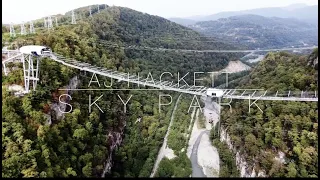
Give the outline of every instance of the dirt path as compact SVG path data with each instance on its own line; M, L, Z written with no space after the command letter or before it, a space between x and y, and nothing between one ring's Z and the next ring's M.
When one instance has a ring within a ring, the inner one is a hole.
M160 163L162 159L165 155L167 144L167 138L169 134L170 130L171 127L174 119L174 114L176 110L178 103L182 94L180 94L175 104L174 108L172 112L171 118L166 135L165 135L163 143L161 148L160 149L155 163L151 174L150 177L154 177L155 174L157 169L158 169L159 163Z

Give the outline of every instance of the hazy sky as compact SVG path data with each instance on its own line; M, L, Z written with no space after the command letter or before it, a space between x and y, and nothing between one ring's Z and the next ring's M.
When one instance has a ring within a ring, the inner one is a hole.
M19 23L23 21L27 21L47 16L53 14L64 13L72 9L94 4L103 4L127 7L139 11L154 15L162 16L166 18L173 17L185 17L197 15L207 15L225 11L229 11L242 10L265 7L279 7L297 3L302 3L310 5L318 4L318 0L2 0L2 23Z

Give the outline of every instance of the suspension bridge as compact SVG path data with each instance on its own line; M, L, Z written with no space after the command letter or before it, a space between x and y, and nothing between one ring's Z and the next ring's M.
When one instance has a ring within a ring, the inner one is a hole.
M173 82L163 81L148 81L148 79L142 79L138 76L116 71L110 70L92 65L90 64L66 58L56 53L52 53L44 55L36 56L30 53L23 53L18 50L2 50L2 54L4 54L8 57L2 61L4 74L8 74L6 66L7 62L15 62L19 61L23 63L23 68L25 89L25 93L28 93L30 89L30 81L32 83L34 91L39 80L39 60L44 57L48 57L55 61L65 65L69 67L78 69L81 71L89 72L97 74L122 81L155 88L162 90L174 91L193 95L202 96L208 95L208 91L212 89L204 86L192 86L186 85L180 86L179 83L173 85ZM250 99L273 100L298 101L318 101L317 92L277 92L270 92L259 89L246 89L242 90L238 89L219 89L218 92L222 98L235 99ZM132 45L121 46L105 41L99 41L101 44L113 47L123 48L127 49L144 50L161 51L166 52L170 51L179 52L190 52L195 53L199 52L201 53L205 52L222 53L246 53L261 52L278 51L301 50L316 48L318 46L308 47L289 48L277 49L265 49L243 50L199 50L177 49L156 48ZM44 27L49 30L53 28L51 16L44 18ZM77 24L74 9L71 12L71 24ZM15 36L13 24L10 25L10 36ZM21 35L27 34L23 23L21 25ZM30 23L30 34L35 32L32 21ZM92 10L90 5L89 8L89 17L92 17ZM96 14L100 12L100 5L98 5ZM55 17L56 26L58 26L57 17ZM104 5L104 9L106 9L107 5Z
M144 46L130 45L120 46L116 44L112 43L105 42L103 41L99 41L101 44L112 47L126 49L142 50L147 51L154 51L171 52L175 52L180 53L180 52L199 53L250 53L261 52L280 51L288 51L305 50L309 50L319 47L317 46L302 47L290 48L283 48L267 49L263 49L235 50L228 50L220 49L206 50L186 49L175 49L163 48L159 48Z
M32 54L34 53L27 53L16 50L2 50L2 54L6 56L2 61L3 71L6 76L10 73L7 69L6 64L11 63L23 63L24 88L24 93L29 93L31 91L31 84L34 91L36 90L37 83L40 79L40 60L44 58L48 58L69 67L77 69L83 72L88 72L130 83L146 86L161 90L174 91L176 92L189 94L197 96L208 96L226 99L270 100L275 101L295 101L318 102L317 91L300 91L276 92L260 89L216 89L212 91L212 88L201 86L192 86L184 85L180 86L180 84L167 81L156 80L151 81L147 78L142 78L138 76L127 73L112 70L92 65L88 63L78 61L73 59L67 58L57 53L48 53L37 55ZM309 47L295 48L273 49L237 50L198 50L176 49L157 48L137 46L126 46L121 48L143 50L161 51L190 52L212 52L217 53L221 52L226 53L235 53L240 52L244 53L276 51L312 49L317 46ZM53 24L50 16L44 19L44 27L48 29L53 29ZM10 37L16 37L13 24L10 25ZM71 24L77 24L74 10L70 13L72 17ZM28 34L23 22L21 25L21 35ZM35 30L32 21L30 23L30 34L35 32ZM89 8L90 16L92 16L91 5ZM103 178L107 169L107 165L104 169ZM56 26L58 26L57 16L55 19ZM211 92L219 92L219 95ZM98 7L98 13L100 12L99 5ZM118 45L110 45L112 46L119 47Z
M256 100L289 101L311 101L318 102L317 91L310 92L304 91L298 92L294 91L284 92L273 92L261 89L215 89L203 86L190 86L186 84L182 85L179 82L175 83L167 81L156 80L147 78L142 78L136 75L129 75L131 74L95 66L88 63L78 61L73 59L67 58L57 53L50 52L48 53L43 53L39 51L44 46L30 46L31 48L36 48L37 50L28 52L23 52L16 50L2 50L2 54L7 56L7 59L2 61L3 69L5 75L9 75L5 65L10 62L21 62L23 65L24 83L25 93L30 93L30 83L35 91L39 78L39 61L45 57L69 67L77 69L83 72L89 72L121 81L136 84L139 86L147 86L161 90L174 91L176 92L199 96L208 96L227 99L247 99ZM33 54L37 51L38 55Z

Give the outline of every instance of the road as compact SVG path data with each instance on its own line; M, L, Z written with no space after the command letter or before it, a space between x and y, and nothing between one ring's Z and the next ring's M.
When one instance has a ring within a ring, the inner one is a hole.
M172 112L171 118L168 128L166 135L165 135L163 143L161 148L160 149L155 163L151 174L150 177L154 177L155 174L157 169L158 169L159 164L164 156L166 147L167 147L167 138L169 134L170 130L171 127L174 119L174 114L176 110L179 100L182 94L180 94L175 104L174 108Z

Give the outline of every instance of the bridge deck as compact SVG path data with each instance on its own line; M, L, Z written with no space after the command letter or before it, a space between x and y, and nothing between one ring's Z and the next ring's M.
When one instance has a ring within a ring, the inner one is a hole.
M76 68L80 70L102 75L108 77L122 81L128 82L144 86L152 87L164 90L174 91L184 93L201 96L207 96L207 92L208 88L203 86L182 86L178 87L178 84L173 84L170 82L165 81L161 82L156 80L151 82L146 79L141 80L141 76L140 78L135 75L132 75L103 68L91 65L87 63L80 62L72 59L67 59L60 55L56 54L52 54L51 59L70 67ZM279 94L278 92L271 95L264 90L254 89L239 89L235 90L223 89L224 93L221 98L234 99L269 100L295 101L318 101L317 92L292 92L288 94Z
M202 86L192 86L184 85L180 86L171 82L154 80L150 79L144 79L135 75L132 75L100 67L95 66L90 64L63 57L63 56L56 53L51 54L46 56L57 62L61 63L69 67L75 68L80 70L89 72L97 74L121 81L137 84L139 87L144 86L153 87L162 90L175 91L181 93L185 93L193 95L203 96L207 96L207 91L209 88ZM318 102L317 92L300 92L278 93L280 92L272 93L264 90L258 89L219 89L223 90L223 94L220 98L231 99L240 99L263 100L271 100L275 101L279 100L284 101L311 101ZM8 50L9 51L2 50L2 54L3 53L13 52ZM3 64L5 69L5 61ZM19 53L16 50L15 53ZM211 97L217 97L216 95ZM17 57L12 57L13 59Z

